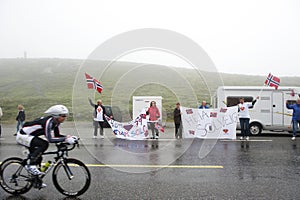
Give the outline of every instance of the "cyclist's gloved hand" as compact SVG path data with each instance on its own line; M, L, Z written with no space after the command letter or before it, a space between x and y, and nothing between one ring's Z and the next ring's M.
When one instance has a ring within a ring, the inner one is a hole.
M66 142L70 144L73 144L77 142L78 141L78 137L76 136L69 136L65 139L65 143Z
M79 140L77 136L71 136L75 141L75 143L79 141L77 140Z

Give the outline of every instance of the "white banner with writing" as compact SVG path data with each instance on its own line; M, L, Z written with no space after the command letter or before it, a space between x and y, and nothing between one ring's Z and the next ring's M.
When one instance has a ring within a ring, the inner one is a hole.
M238 121L238 110L237 106L233 106L235 107L231 107L212 109L197 109L182 107L180 107L182 120L183 130L183 138L194 138L221 139L236 139L236 125Z
M148 128L147 123L146 114L140 114L136 119L131 121L132 122L124 123L118 122L114 120L109 118L110 117L105 116L112 129L113 132L117 138L132 140L141 140L146 139L149 137L148 134Z

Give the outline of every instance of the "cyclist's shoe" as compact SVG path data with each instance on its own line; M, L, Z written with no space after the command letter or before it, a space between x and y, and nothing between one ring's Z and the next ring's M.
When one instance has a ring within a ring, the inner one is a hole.
M33 175L40 175L45 174L39 170L36 165L25 165L25 169L30 173Z
M41 189L45 188L46 187L48 186L44 183L38 181L34 183L33 182L33 187L40 190Z
M48 186L44 183L41 184L39 189L41 189L46 187Z

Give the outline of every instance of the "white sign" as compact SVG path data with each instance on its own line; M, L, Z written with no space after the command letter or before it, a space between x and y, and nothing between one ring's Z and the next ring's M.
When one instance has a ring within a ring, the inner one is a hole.
M111 127L113 132L117 138L132 140L141 140L146 139L150 136L148 136L148 131L146 115L145 113L141 113L136 119L131 121L132 122L124 123L118 122L106 116L105 117L107 121Z
M212 109L197 109L182 107L180 109L182 114L183 136L185 138L196 138L219 139L236 139L236 125L238 121L238 110L237 106L233 106L235 107L231 107Z

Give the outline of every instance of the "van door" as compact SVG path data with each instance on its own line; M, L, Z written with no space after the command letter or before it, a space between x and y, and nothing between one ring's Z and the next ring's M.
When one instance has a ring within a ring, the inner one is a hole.
M278 126L283 126L284 120L284 104L283 93L278 91L274 91L272 94L272 124Z

